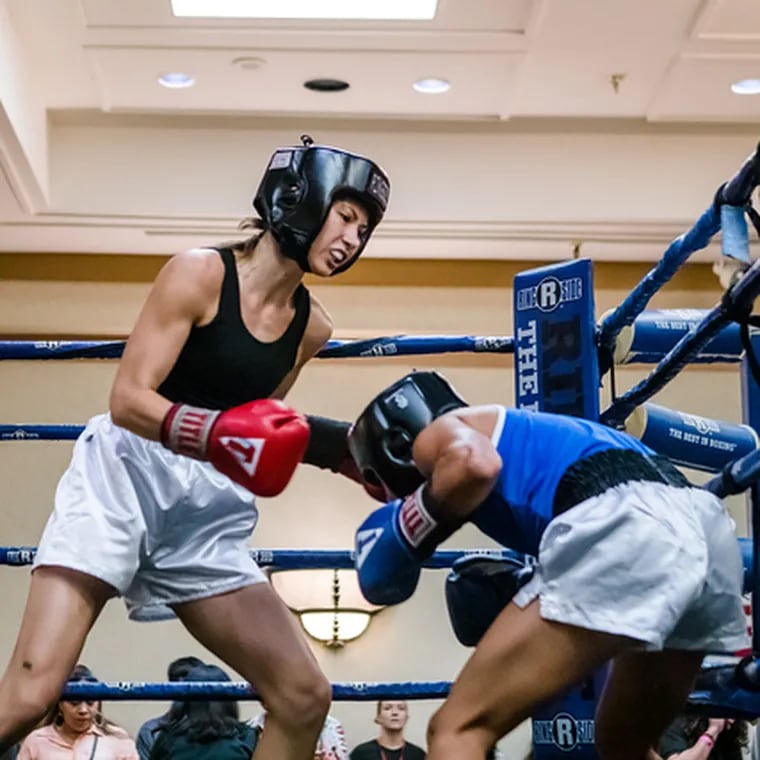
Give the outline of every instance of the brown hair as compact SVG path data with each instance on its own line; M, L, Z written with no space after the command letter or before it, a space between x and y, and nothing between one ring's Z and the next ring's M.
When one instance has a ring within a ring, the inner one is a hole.
M240 231L252 230L256 231L247 238L242 240L225 242L220 244L219 247L228 247L234 250L242 252L243 256L247 256L252 253L262 236L266 232L268 228L265 222L261 219L257 217L246 217L240 221L237 227Z
M122 729L105 717L102 712L102 701L97 701L97 711L94 718L95 724L106 734L118 734L122 733ZM98 680L87 666L78 663L69 675L68 682L89 682L96 683ZM59 706L61 699L52 705L42 722L42 725L52 725L59 726L64 722Z

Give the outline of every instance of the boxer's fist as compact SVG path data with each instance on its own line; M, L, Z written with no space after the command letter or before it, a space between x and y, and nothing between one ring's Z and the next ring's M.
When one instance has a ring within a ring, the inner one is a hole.
M287 485L305 452L309 437L309 426L304 417L280 401L272 399L258 399L222 412L179 404L172 406L162 423L161 440L166 447L177 453L208 461L218 470L256 495L266 497L278 495Z
M396 500L372 512L358 528L355 538L355 562L359 584L363 595L369 602L379 605L393 605L405 601L414 593L420 578L422 559L417 557L399 528L399 513L403 502Z
M363 477L349 451L348 444L348 434L351 426L349 422L313 415L306 415L310 430L310 439L303 459L305 463L340 474L360 484L373 499L382 502L395 498L395 495L386 493L386 489L379 484L370 483Z

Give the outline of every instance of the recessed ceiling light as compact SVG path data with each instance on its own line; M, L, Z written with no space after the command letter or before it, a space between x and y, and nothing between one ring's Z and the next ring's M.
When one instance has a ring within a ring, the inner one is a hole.
M330 78L316 78L304 82L303 86L307 89L319 92L342 92L350 87L349 83L343 80Z
M240 56L242 57L237 57L232 60L232 64L246 70L256 70L262 67L267 62L264 58L252 56Z
M414 82L413 87L414 90L420 93L427 94L441 94L450 90L450 83L446 80L439 78L434 78L424 78Z
M172 0L172 10L175 17L253 18L375 20L432 20L435 16L438 0L321 0L317 2L313 0Z
M754 78L750 78L748 79L744 79L736 82L731 85L731 90L734 94L745 95L749 95L760 94L760 79Z
M178 89L192 87L195 83L195 78L188 74L180 72L168 72L158 77L158 82L164 87L172 89Z

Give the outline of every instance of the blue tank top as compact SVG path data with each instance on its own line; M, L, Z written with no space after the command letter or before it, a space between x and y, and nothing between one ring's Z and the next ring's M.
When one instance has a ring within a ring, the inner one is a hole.
M553 515L554 496L560 480L570 466L579 460L609 449L626 449L650 456L655 453L632 436L591 421L572 417L503 407L503 413L494 431L492 439L502 459L502 468L495 487L474 513L472 521L487 535L503 545L537 557L541 537Z

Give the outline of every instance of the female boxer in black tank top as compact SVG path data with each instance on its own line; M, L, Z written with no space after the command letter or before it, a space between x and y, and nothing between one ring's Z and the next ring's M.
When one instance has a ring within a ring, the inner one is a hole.
M330 148L309 145L281 150L274 155L254 203L267 219L263 230L244 242L220 249L202 248L172 257L159 272L130 336L111 391L110 410L115 435L121 429L148 441L161 441L162 424L174 402L222 410L260 397L283 399L303 367L329 339L333 327L327 311L301 284L305 270L324 278L344 270L356 259L385 209L388 187L383 171L367 159ZM330 702L330 687L288 611L268 583L256 582L228 592L175 604L172 609L192 635L255 686L268 710L267 731L256 751L257 760L310 760ZM0 685L0 754L37 722L47 706L58 698L67 676L105 602L115 594L115 588L101 578L78 568L43 564L34 570L19 641ZM182 463L182 456L167 460L165 449L157 444L144 449L154 461L146 462L146 488L159 481L162 461ZM284 198L287 214L268 213ZM309 203L298 209L305 194L311 194ZM118 504L108 518L118 520ZM315 221L313 209L325 208Z

